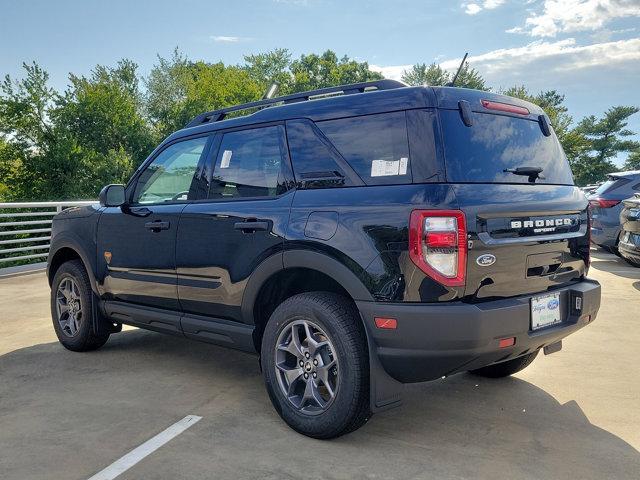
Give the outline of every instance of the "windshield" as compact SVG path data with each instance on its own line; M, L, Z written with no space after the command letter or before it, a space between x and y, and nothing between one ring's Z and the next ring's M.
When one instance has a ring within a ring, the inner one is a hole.
M451 182L502 183L530 183L527 175L515 175L504 170L522 167L542 168L543 179L537 179L535 183L574 185L573 177L566 157L554 133L545 137L538 122L528 119L492 114L474 113L472 127L465 126L457 110L440 110L440 116L444 138L444 144L447 178Z

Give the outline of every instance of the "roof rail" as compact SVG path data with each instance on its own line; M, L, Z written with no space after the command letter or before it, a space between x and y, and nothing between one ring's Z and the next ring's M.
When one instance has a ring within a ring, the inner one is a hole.
M341 92L344 95L364 92L368 89L385 90L406 87L405 83L399 81L388 79L324 88L292 94L285 96L266 99L238 105L203 113L197 116L188 123L185 128L193 127L199 125L211 122L215 122L223 120L228 113L255 108L264 108L268 106L280 103L287 104L310 100L311 97L317 97Z

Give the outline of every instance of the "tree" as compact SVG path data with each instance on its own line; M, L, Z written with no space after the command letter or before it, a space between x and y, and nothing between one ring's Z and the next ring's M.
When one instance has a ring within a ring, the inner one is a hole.
M576 131L585 136L589 143L588 147L576 160L572 166L577 185L584 185L603 180L607 174L618 169L611 160L620 153L630 152L640 148L640 143L629 139L635 133L626 128L630 116L640 111L639 107L625 106L617 106L611 108L599 119L592 115L585 118L577 125Z
M435 63L428 65L419 63L412 66L410 70L405 70L401 78L405 83L415 86L425 85L440 86L447 86L453 79L455 72L450 73ZM487 91L491 89L486 86L485 81L477 70L471 67L468 62L465 62L456 79L455 87L461 87Z
M346 55L339 59L333 51L327 50L322 55L313 54L303 55L298 59L291 62L290 69L292 76L291 92L297 92L339 85L377 80L384 78L381 74L370 70L367 62L359 62L350 58Z
M0 98L0 133L5 143L0 152L0 169L11 185L11 191L4 195L16 200L47 200L95 198L104 184L116 181L124 181L149 152L153 145L149 129L141 113L141 97L138 87L136 65L124 59L113 68L97 66L88 78L70 75L70 86L62 95L47 86L48 74L35 64L25 65L25 77L17 82L5 77Z
M624 166L624 170L640 170L640 148L636 148L633 152L632 151L626 160Z
M222 62L211 64L203 61L193 62L188 60L176 50L170 59L159 58L159 63L155 65L145 83L147 88L146 99L148 116L157 134L161 138L176 130L183 128L193 117L204 112L259 99L263 93L263 88L257 80L252 78L248 69L236 66L225 66Z
M244 68L248 73L251 79L258 83L265 92L273 82L279 84L278 95L284 95L291 92L292 77L290 72L291 58L291 53L286 49L276 49L269 52L244 56L245 64Z
M413 65L410 69L403 72L401 79L409 85L416 86L426 85L441 86L446 85L450 81L448 72L435 63L428 65L424 63L420 63Z

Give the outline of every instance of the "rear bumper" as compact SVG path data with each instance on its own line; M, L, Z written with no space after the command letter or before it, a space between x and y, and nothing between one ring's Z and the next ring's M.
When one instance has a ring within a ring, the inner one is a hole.
M371 352L387 374L399 382L406 383L426 381L517 357L557 342L594 320L600 305L600 284L591 280L584 280L575 284L555 290L561 293L561 304L564 311L562 323L535 332L530 330L530 295L474 304L456 302L437 304L391 304L371 302L357 302L367 330ZM394 330L377 329L374 322L375 317L396 318L398 327ZM499 349L499 338L516 337L515 346ZM582 297L581 311L575 310L576 297Z

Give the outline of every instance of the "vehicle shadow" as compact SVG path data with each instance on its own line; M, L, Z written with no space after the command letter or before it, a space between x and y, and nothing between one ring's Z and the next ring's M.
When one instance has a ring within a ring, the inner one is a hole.
M604 272L608 272L621 277L635 279L640 275L640 268L637 268L630 265L623 259L611 253L600 250L591 249L591 256L592 260L590 268Z
M359 431L332 441L316 441L293 432L278 418L266 395L255 356L218 347L140 330L129 330L113 336L101 351L75 354L52 342L13 351L0 357L0 442L2 478L86 478L187 414L201 415L204 420L139 466L153 469L153 478L306 478L635 478L640 470L640 452L615 435L590 423L575 400L561 404L541 388L518 378L491 380L464 374L426 384L407 386L404 407L377 414ZM304 471L321 472L331 467L327 475L305 475ZM130 478L151 478L140 470Z

